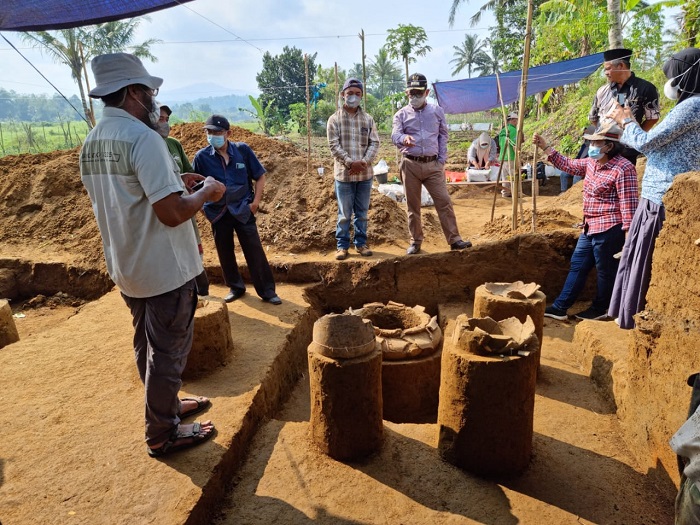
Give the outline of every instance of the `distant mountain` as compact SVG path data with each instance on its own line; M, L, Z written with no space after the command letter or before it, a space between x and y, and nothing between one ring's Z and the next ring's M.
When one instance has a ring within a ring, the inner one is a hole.
M164 103L172 104L188 102L192 102L201 99L226 95L235 95L247 97L247 93L234 90L215 83L197 83L182 88L168 89L166 84L162 87L158 99Z

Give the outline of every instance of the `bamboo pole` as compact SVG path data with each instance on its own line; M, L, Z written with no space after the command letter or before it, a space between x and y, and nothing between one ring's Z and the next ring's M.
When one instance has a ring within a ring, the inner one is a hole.
M512 191L513 197L513 211L512 230L515 231L517 227L517 208L520 197L522 187L520 173L521 150L522 144L522 131L525 112L528 73L531 47L532 20L533 18L534 4L533 0L528 0L528 4L526 30L522 74L520 87L519 108L519 116L517 129L516 146L516 168L518 176L518 184L512 184L513 188L517 188L517 195L516 191Z
M338 66L336 61L335 63L335 89L334 91L336 95L336 110L337 112L340 108L339 85L338 72Z
M309 78L308 55L309 54L305 54L304 57L305 68L306 88L306 100L307 134L307 175L311 175L311 139L310 116L310 99Z
M503 122L503 126L506 131L506 141L508 140L507 123L507 117L504 103L502 97L501 85L498 70L496 70L496 75L498 95L502 113ZM501 176L505 159L502 159L500 164L495 187L494 186L494 191L491 214L491 223L494 219L495 207L498 193L501 180ZM503 152L503 157L505 157L505 152Z
M532 197L532 233L536 232L537 209L536 202L536 198L538 194L539 188L538 180L537 175L537 156L538 148L535 143L533 150L533 174L531 183Z
M366 59L365 50L365 36L363 28L360 33L360 37L362 44L362 59L363 91L367 90L366 89L366 76L365 57ZM366 101L367 97L362 96L363 111L366 111Z

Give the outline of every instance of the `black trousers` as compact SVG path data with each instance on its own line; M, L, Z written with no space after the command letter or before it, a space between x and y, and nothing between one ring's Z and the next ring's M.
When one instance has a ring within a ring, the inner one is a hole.
M244 291L246 287L238 268L234 249L235 247L233 235L235 231L242 250L257 294L264 299L270 299L276 295L275 286L273 275L260 240L255 218L252 214L246 223L239 221L226 211L224 215L212 225L213 234L219 260L223 273L225 284L232 290Z

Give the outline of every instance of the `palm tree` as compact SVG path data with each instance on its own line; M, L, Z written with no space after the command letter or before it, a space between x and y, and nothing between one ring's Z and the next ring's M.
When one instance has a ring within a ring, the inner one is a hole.
M455 58L449 62L455 64L455 68L451 75L454 76L467 67L468 77L471 78L473 70L479 70L482 63L486 60L484 51L481 49L484 43L480 41L479 37L475 35L466 34L464 41L461 46L453 46Z
M488 0L470 19L470 24L472 27L478 24L481 20L481 16L487 11L494 11L499 6L506 7L515 3L519 0ZM456 13L461 3L469 0L453 0L449 13L448 21L451 28L453 26L456 17Z
M86 94L89 89L89 83L86 65L93 56L104 53L128 50L140 57L155 60L149 48L157 40L149 40L137 45L131 45L135 35L135 31L141 20L135 17L134 19L100 24L96 26L49 31L26 32L21 34L23 40L33 46L38 47L45 51L57 62L67 65L70 69L73 80L77 83L84 112L90 128L95 125L93 113L88 105Z
M384 48L380 48L375 58L374 62L370 63L369 71L371 76L371 82L374 86L378 98L383 99L386 95L401 91L403 86L400 66L389 58L388 51Z

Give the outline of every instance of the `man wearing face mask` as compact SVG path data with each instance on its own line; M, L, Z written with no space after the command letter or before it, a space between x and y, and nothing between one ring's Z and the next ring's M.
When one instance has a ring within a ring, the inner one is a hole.
M341 92L344 101L343 107L330 117L327 124L327 140L334 159L334 169L335 189L338 205L338 213L336 233L337 246L336 259L343 260L347 258L350 244L350 222L354 213L353 227L355 248L361 256L371 256L372 252L367 245L367 220L373 176L372 163L379 149L379 139L373 118L360 107L363 94L363 86L361 80L350 78L345 81Z
M658 122L660 115L659 95L655 86L651 83L636 76L630 69L631 49L612 49L604 52L604 73L608 82L597 90L589 116L589 120L594 126L598 127L606 121L610 121L607 115L614 107L618 103L629 107L632 114L643 130L648 131ZM629 147L624 147L622 155L635 165L639 152Z
M166 143L169 152L177 168L179 174L192 172L193 169L189 161L179 140L169 136L170 131L169 118L173 111L167 105L158 103L160 114L156 129L157 133L163 137ZM209 284L208 277L205 270L195 278L198 295L203 296L209 295ZM194 229L200 256L203 260L203 248L199 229L195 217L191 217L191 221Z
M218 256L229 293L224 297L224 301L231 302L240 298L245 294L246 286L239 271L234 250L234 231L241 246L256 292L262 300L274 305L280 305L283 301L276 295L274 278L259 236L255 216L259 209L266 181L265 170L250 147L246 143L230 141L231 132L228 120L220 115L213 115L207 119L204 127L209 145L196 153L192 163L195 173L213 177L226 185L226 192L218 202L209 202L204 205L204 213L211 224Z
M590 140L587 159L570 159L565 157L549 146L543 137L535 132L533 142L548 155L548 159L556 168L576 176L583 177L583 229L571 259L570 269L563 288L553 304L545 309L545 316L560 320L567 320L567 311L574 303L583 289L589 273L595 265L597 276L597 293L590 307L576 315L577 319L597 320L606 318L619 261L614 257L622 248L638 203L637 176L635 167L620 154L622 129L613 122L605 124L593 133L584 135L584 139Z
M471 247L471 241L461 240L452 203L446 186L445 167L447 152L448 129L443 109L438 106L427 103L428 89L426 76L416 73L408 78L406 93L410 103L401 109L393 116L392 141L399 149L403 156L400 165L400 172L404 187L407 205L408 226L411 238L411 243L407 250L407 255L420 253L423 237L421 214L421 189L423 185L432 197L443 231L451 250L460 250Z
M218 201L226 188L214 179L190 173L178 174L164 142L154 130L160 116L154 98L163 80L150 75L137 57L124 53L95 56L91 64L96 84L88 96L101 99L105 105L102 118L86 138L80 153L81 179L88 193L102 238L108 272L118 287L133 316L135 361L145 389L145 413L147 453L154 458L205 442L214 435L212 421L190 424L181 423L181 419L199 412L210 404L207 398L178 398L182 375L193 338L193 319L197 301L195 277L203 271L193 229L189 220L208 201ZM203 188L191 195L183 190L183 183L191 188L200 180L204 180Z

